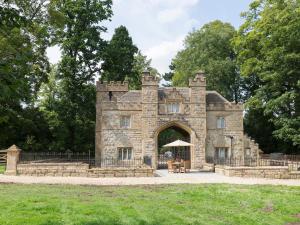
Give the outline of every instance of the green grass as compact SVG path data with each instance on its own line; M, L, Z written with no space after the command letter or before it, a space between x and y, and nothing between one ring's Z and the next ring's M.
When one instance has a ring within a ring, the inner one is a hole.
M3 174L5 171L5 166L4 165L0 165L0 174Z
M231 224L272 224L276 225L283 224L300 224L300 187L264 186L226 185L184 185L115 187L80 186L58 185L30 185L0 184L0 225L26 224L55 225L63 224L90 225L157 225L161 224L168 225L202 224L206 225Z

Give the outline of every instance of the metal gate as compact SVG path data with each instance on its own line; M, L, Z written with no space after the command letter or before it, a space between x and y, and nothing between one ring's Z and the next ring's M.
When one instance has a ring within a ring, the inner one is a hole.
M164 153L158 154L158 158L157 162L158 162L157 168L160 169L167 169L168 166L167 163L170 160L182 160L180 159L186 160L190 160L190 150L189 148L183 149L175 149L177 148L170 150ZM171 154L167 153L170 152L171 152Z
M7 157L7 150L0 150L0 166L4 165L2 166L6 167Z

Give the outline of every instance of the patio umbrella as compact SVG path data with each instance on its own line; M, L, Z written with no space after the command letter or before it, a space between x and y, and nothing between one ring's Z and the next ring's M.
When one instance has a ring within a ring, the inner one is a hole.
M181 140L177 140L175 141L165 145L162 146L165 147L182 147L189 146L193 146L193 144L186 142L185 142Z

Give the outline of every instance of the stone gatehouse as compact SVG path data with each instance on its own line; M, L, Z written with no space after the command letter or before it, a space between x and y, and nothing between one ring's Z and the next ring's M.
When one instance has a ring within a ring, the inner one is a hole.
M107 158L117 158L123 160L130 160L137 157L146 157L151 158L153 168L157 168L158 158L158 135L163 131L171 127L175 127L183 130L188 133L190 142L194 145L190 149L190 159L192 169L202 168L205 164L208 157L237 157L241 158L248 157L258 157L258 145L244 134L243 125L243 105L232 103L227 100L216 91L210 91L206 90L206 84L205 75L201 72L197 73L194 79L190 79L189 83L189 87L159 87L159 80L145 71L142 78L142 90L128 90L128 83L114 82L109 83L105 82L97 82L96 125L96 161Z

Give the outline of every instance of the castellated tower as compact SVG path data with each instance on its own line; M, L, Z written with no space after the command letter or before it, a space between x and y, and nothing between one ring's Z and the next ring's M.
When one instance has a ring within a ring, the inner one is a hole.
M98 81L97 84L96 108L96 119L95 142L95 160L99 163L101 158L105 158L107 153L109 153L109 146L107 143L103 144L104 140L103 139L107 136L109 131L102 125L105 125L105 120L113 120L115 115L111 112L117 110L117 98L128 92L128 81L120 82L111 82L109 83L105 81L103 82Z
M144 72L142 79L142 139L142 143L143 155L153 159L155 155L154 149L156 149L156 145L155 141L151 135L154 133L157 126L158 106L158 86L159 81L157 77L150 75L150 72Z
M196 168L198 164L202 166L205 161L205 152L206 130L206 81L204 72L201 71L196 74L195 78L189 80L190 96L190 113L189 123L191 127L195 131L195 135L198 137L192 139L195 140L194 147L193 155L191 156L194 160L191 161L195 163L193 163L192 168Z

